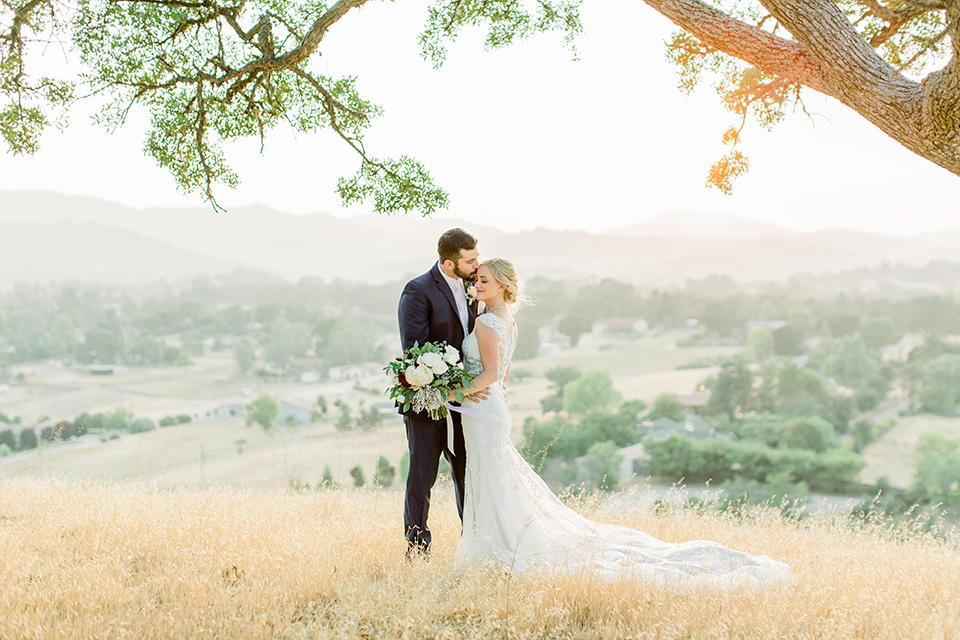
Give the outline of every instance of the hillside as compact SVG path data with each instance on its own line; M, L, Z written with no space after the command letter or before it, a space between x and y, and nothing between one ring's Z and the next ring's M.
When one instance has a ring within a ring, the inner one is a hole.
M705 214L701 212L681 211L669 211L625 227L609 230L605 234L618 236L639 237L720 239L756 238L765 236L795 233L791 230L781 226L732 214Z
M713 274L725 274L741 282L782 281L797 274L822 274L895 263L918 266L960 255L960 231L899 237L845 230L797 232L735 216L691 212L668 213L626 228L602 234L544 229L509 233L443 213L434 218L368 215L342 219L323 213L296 216L257 206L237 208L222 214L209 209L134 209L97 199L40 192L0 191L0 242L7 257L0 272L0 286L9 287L12 282L39 282L55 277L122 283L154 281L159 277L186 277L240 268L271 273L292 281L307 277L387 282L424 271L435 257L436 238L444 229L461 225L479 236L482 256L505 255L519 265L526 277L538 275L582 279L613 278L653 287L671 286Z
M176 491L64 481L4 482L0 487L0 530L6 543L0 573L0 637L33 640L88 638L291 640L303 638L500 638L504 639L577 638L743 639L800 638L920 640L956 638L960 617L955 596L960 590L960 560L955 541L943 541L911 531L887 531L871 525L853 529L841 521L814 519L798 524L771 512L754 512L742 519L687 511L615 513L589 499L570 504L590 518L635 528L672 543L702 538L788 563L796 581L781 587L669 590L628 577L613 583L599 583L586 576L513 576L498 568L450 571L460 526L447 486L438 486L431 521L435 542L430 561L404 562L400 492L342 490L296 494L212 488Z

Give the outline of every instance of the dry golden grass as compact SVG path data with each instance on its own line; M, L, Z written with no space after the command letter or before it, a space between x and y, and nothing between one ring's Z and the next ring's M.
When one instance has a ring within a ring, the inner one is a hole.
M447 487L438 487L438 501L431 518L436 541L431 561L404 562L401 529L401 494L397 491L340 491L299 495L219 489L167 490L108 484L73 484L65 480L16 480L0 487L0 638L275 639L298 638L833 638L948 639L960 635L960 558L956 539L940 540L905 530L893 535L876 526L851 528L838 521L818 520L795 524L768 512L748 521L684 512L657 517L648 512L606 513L597 501L576 505L590 517L639 528L668 541L704 538L790 563L797 582L773 589L669 591L629 579L613 584L559 577L514 577L487 569L455 574L450 569L459 526Z

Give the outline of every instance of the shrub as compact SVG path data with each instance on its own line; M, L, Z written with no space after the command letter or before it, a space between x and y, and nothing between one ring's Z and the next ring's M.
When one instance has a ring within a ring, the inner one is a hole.
M349 472L352 478L353 478L354 486L359 488L364 486L366 482L361 468L358 464L357 466L353 467Z
M155 430L156 426L152 420L148 418L140 418L133 421L128 428L128 432L134 434Z
M725 482L739 477L765 483L787 473L792 483L805 483L811 490L832 491L844 490L866 463L857 453L843 449L834 449L821 453L805 449L775 449L756 442L734 442L718 439L701 442L674 434L665 440L658 441L648 438L643 444L651 456L650 465L652 474L677 480Z
M4 429L6 430L0 431L0 445L7 445L11 450L15 450L17 447L17 440L15 435L13 431L9 429Z
M380 487L387 487L391 486L396 475L396 469L390 464L385 456L381 455L378 458L374 480L375 484Z
M24 428L20 433L19 440L20 438L20 449L24 450L35 449L38 445L38 440L36 432L31 428Z
M780 447L789 448L808 449L819 453L839 447L840 443L833 425L818 417L805 417L790 421L786 426L780 443Z

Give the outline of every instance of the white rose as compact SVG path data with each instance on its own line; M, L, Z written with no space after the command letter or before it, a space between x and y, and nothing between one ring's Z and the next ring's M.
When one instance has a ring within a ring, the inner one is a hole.
M443 364L443 357L438 353L428 352L420 355L417 360L417 364L428 367L434 370L440 365Z
M408 369L407 380L415 387L421 387L430 384L435 377L429 367L421 365Z
M449 365L455 365L459 361L460 355L456 348L451 345L446 345L444 357L446 361Z
M415 365L410 365L404 372L404 376L408 384L415 388L423 385L418 383L417 378L417 373Z

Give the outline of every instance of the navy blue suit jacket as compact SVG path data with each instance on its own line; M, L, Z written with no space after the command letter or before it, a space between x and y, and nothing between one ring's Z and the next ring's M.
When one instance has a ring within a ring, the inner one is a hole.
M435 264L429 271L409 281L403 289L398 306L398 316L401 342L404 352L416 344L422 345L428 342L445 342L460 351L465 337L454 295L440 271L439 264ZM478 311L478 301L468 302L468 332L473 330ZM426 413L418 414L411 411L406 415L414 415L420 418L429 419Z

